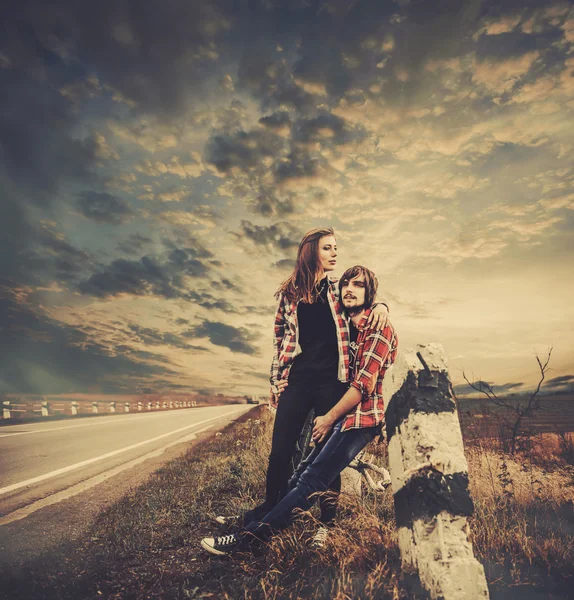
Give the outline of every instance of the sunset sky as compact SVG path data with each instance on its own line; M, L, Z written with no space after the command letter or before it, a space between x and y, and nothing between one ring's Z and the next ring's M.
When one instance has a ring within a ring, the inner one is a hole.
M535 357L554 347L545 391L571 389L574 383L574 11L569 3L516 1L249 0L101 0L97 2L9 0L3 16L0 54L0 393L124 393L195 391L234 394L267 393L275 289L291 270L300 236L311 227L334 226L339 244L339 273L358 262L376 271L403 349L425 341L443 343L457 390L464 392L462 372L516 393L532 387L539 375Z

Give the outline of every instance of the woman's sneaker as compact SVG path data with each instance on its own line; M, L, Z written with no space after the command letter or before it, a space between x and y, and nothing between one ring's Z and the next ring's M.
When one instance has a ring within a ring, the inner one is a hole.
M324 526L320 526L315 534L311 543L312 548L319 550L323 548L326 544L329 537L329 533L330 533L328 528Z
M212 554L221 556L233 554L240 546L241 542L240 538L235 534L229 534L231 535L220 536L213 538L203 538L201 541L201 546L207 551Z
M239 515L224 516L220 515L215 517L215 521L218 523L229 527L240 526L241 516Z

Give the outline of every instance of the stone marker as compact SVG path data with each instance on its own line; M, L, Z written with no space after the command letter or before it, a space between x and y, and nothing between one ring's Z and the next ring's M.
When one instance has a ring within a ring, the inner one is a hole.
M384 379L383 386L384 399L390 399L386 411L386 424L390 470L398 531L400 553L403 566L416 570L422 585L429 593L432 599L457 600L485 599L489 597L483 566L474 558L467 519L473 513L473 504L468 491L468 468L465 456L461 431L443 350L441 344L426 344L398 354L397 360Z

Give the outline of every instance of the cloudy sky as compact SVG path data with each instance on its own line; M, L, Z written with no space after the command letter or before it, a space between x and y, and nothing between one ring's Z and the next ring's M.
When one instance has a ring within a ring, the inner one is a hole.
M403 348L430 341L443 343L455 384L464 383L462 372L515 392L529 388L537 379L536 353L543 355L553 346L549 389L569 388L574 382L574 236L574 12L568 2L377 0L101 0L97 2L21 0L5 3L0 52L0 393L125 392L206 390L231 394L267 392L275 289L291 268L300 236L311 227L334 226L339 241L339 271L360 262L376 271Z

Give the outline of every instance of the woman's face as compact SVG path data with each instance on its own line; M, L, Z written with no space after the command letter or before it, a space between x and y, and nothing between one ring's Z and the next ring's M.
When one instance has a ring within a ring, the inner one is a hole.
M320 238L318 248L318 254L319 264L324 272L329 272L334 270L336 266L337 248L335 236L329 235Z

